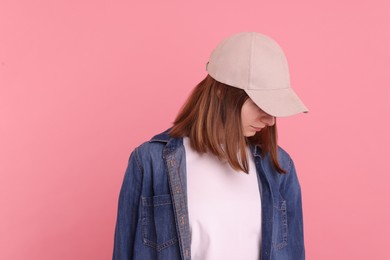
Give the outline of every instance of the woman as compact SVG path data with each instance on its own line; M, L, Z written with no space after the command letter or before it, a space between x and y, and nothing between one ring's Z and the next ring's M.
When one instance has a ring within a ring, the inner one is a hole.
M186 259L274 259L305 259L303 234L301 192L293 161L287 153L277 145L276 117L283 117L309 111L291 88L287 61L279 45L270 37L254 32L242 32L223 40L212 53L206 67L208 74L196 87L179 113L172 127L136 148L132 152L120 192L115 237L113 259Z

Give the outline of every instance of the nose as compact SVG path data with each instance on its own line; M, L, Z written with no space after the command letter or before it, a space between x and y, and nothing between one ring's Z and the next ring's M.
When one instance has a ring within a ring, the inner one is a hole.
M267 126L271 126L275 124L275 117L265 113L261 118L261 121L267 125Z

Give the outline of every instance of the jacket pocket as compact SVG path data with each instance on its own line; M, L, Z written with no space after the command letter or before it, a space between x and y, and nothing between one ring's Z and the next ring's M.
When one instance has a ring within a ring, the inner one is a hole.
M150 197L142 197L142 223L143 243L148 246L160 251L170 246L174 245L177 241L176 228L173 207L171 197L168 193L167 195L161 195Z
M287 244L288 227L287 218L287 212L286 201L282 199L281 198L276 206L274 206L274 213L275 211L274 218L274 238L273 245L275 249L280 249L286 246Z

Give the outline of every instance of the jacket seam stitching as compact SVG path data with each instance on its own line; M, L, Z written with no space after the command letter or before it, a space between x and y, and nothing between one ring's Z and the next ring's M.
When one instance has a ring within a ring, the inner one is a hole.
M137 166L139 169L142 175L143 173L143 169L139 159L138 149L134 149L135 154L135 158Z

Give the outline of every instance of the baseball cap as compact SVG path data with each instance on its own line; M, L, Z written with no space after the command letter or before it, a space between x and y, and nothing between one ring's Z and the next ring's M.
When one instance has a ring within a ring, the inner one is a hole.
M212 52L206 65L206 69L209 75L217 81L244 90L257 106L270 115L277 117L284 117L294 115L300 113L307 113L308 109L290 86L290 78L287 60L282 49L277 42L268 36L255 32L240 32L222 40Z

